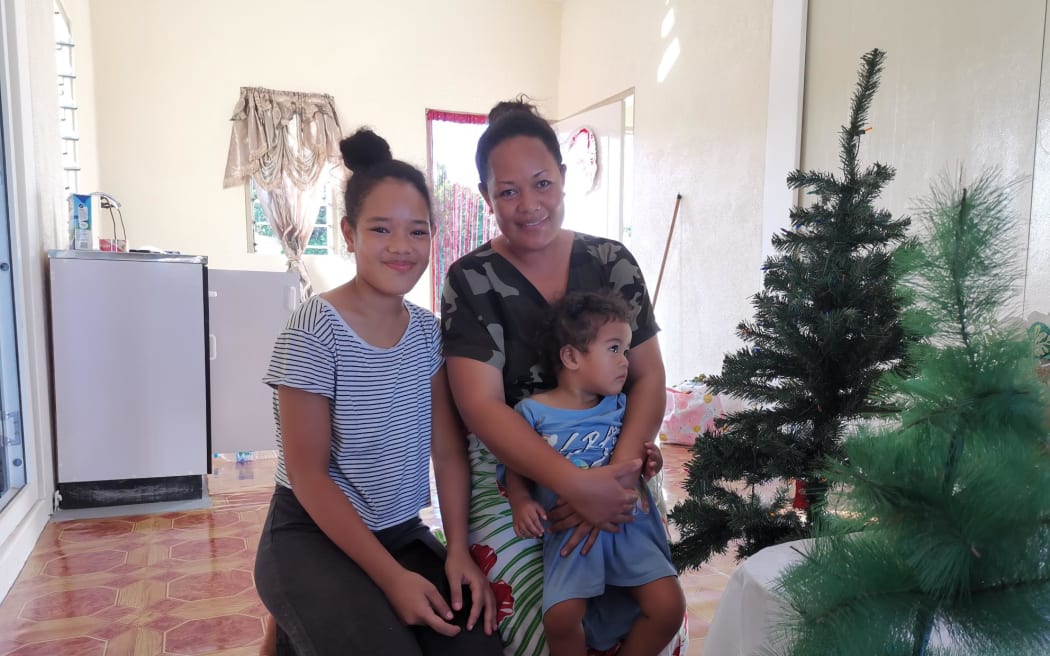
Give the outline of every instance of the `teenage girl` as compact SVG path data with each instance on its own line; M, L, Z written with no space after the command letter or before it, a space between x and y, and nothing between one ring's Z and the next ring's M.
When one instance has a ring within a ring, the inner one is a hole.
M470 557L467 542L467 512L470 482L463 431L452 407L441 352L439 327L433 314L403 299L427 268L433 225L430 198L422 172L392 157L387 142L365 128L340 143L344 161L353 174L347 183L341 231L358 267L354 279L328 292L308 299L296 310L277 339L264 381L273 388L278 450L277 483L260 541L255 568L257 591L277 623L277 652L305 656L335 654L437 655L442 654L501 654L501 644L495 629L495 601L487 579ZM432 458L447 544L444 548L420 520L419 510L430 503L428 464Z

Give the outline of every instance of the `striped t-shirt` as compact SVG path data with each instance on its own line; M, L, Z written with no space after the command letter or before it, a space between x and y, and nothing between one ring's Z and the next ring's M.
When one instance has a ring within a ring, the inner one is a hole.
M277 429L278 462L275 482L291 489L286 470L280 424L277 385L285 385L330 398L332 435L329 473L371 530L381 530L415 517L430 501L428 469L431 433L431 379L442 364L439 326L431 313L406 301L409 318L408 326L399 343L388 349L377 348L362 340L327 301L316 295L303 303L293 314L275 342L269 368L262 381L274 388L273 405Z

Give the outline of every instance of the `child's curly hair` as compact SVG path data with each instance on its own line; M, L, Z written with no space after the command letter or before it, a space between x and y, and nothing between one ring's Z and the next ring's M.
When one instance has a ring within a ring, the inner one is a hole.
M571 346L582 352L586 352L590 344L596 339L599 328L611 321L621 321L631 325L632 309L621 295L610 289L584 291L572 291L553 303L547 311L544 331L542 335L542 358L549 371L556 374L563 368L559 351L565 346Z

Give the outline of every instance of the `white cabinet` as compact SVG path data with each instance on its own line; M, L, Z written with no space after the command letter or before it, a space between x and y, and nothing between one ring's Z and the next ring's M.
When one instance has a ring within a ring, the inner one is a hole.
M209 462L208 429L206 293L207 273L205 257L83 251L54 251L49 253L56 452L59 490L70 502L65 507L100 505L199 497L199 488Z
M270 272L209 269L209 347L212 451L220 454L275 449L275 425L272 407L272 389L262 383L275 340L299 302L299 278L295 272Z

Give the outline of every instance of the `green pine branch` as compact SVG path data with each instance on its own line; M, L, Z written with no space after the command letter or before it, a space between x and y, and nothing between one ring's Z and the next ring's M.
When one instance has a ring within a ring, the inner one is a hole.
M843 443L844 459L825 470L829 483L842 487L846 519L821 526L808 557L784 574L779 584L795 615L783 624L794 656L850 654L857 644L871 645L870 652L889 655L976 654L1050 654L1050 577L1046 565L1050 552L1050 460L1046 389L1036 380L1036 363L1027 334L1004 327L1001 319L1013 306L1015 222L1010 212L1009 189L991 172L966 185L960 177L939 182L922 205L922 238L899 253L903 270L909 271L906 296L915 302L905 321L927 339L911 346L912 376L888 375L881 384L902 406L898 422L878 429L862 429ZM937 645L947 637L952 645Z

